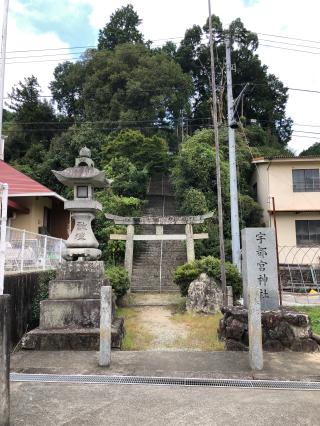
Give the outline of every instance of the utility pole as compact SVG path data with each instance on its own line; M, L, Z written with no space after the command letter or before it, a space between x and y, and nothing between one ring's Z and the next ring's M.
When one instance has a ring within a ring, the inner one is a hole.
M208 0L209 14L209 34L210 46L211 68L211 79L212 101L212 116L214 128L214 136L216 156L216 172L217 188L218 210L219 234L220 249L221 271L221 280L223 295L223 299L224 305L227 305L227 288L226 283L225 260L224 234L223 229L223 219L222 200L221 181L220 158L220 152L219 135L217 115L217 99L216 92L215 71L214 64L213 41L212 21L211 4L211 0Z
M4 0L3 20L2 33L1 51L0 76L0 160L4 160L4 139L2 134L3 118L3 114L4 92L5 68L6 54L7 28L8 17L9 5L9 0Z
M241 270L240 234L239 219L238 199L237 176L236 153L235 132L234 125L235 121L234 116L234 103L232 89L232 73L231 56L230 37L228 34L225 41L226 51L226 63L227 85L228 121L229 156L230 191L231 211L231 223L232 245L232 259L233 263L237 268L239 272Z

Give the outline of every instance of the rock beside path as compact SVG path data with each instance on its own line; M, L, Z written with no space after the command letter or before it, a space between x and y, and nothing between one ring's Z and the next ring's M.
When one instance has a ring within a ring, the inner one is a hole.
M190 283L186 304L186 307L189 312L203 313L208 314L214 314L220 311L220 309L223 303L223 296L221 288L215 281L206 274L202 273L199 278Z

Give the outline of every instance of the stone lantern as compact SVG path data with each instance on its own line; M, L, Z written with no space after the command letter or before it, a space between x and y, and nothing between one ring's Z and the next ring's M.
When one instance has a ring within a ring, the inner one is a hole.
M95 260L100 258L101 252L98 248L99 244L94 235L91 225L92 221L97 213L102 210L102 206L98 201L94 200L94 188L103 188L112 183L106 177L104 172L99 170L94 167L94 163L91 157L91 150L85 147L80 150L79 158L76 158L75 165L62 171L52 171L57 179L63 184L74 189L74 199L71 201L66 201L64 206L66 210L71 211L71 216L74 220L74 227L66 243L66 250L62 256L67 260Z
M65 209L70 211L74 220L74 227L66 243L66 250L63 254L67 262L63 262L57 269L55 278L49 282L49 296L47 300L42 300L40 304L40 316L39 327L27 333L24 337L22 347L26 349L55 350L98 350L100 339L100 302L101 286L110 285L105 275L104 261L97 260L101 256L101 252L98 248L99 244L94 235L91 227L91 223L97 212L102 210L101 204L94 200L94 188L103 188L112 182L105 178L105 173L95 168L89 148L82 148L74 166L61 171L52 171L60 182L74 190L74 200L65 202ZM113 303L112 308L112 347L120 348L124 333L124 322L122 318L115 318L115 307Z

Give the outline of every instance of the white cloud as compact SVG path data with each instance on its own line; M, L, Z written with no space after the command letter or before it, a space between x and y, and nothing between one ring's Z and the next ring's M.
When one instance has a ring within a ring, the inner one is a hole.
M50 93L48 86L53 77L53 71L57 63L54 56L50 56L44 57L43 54L55 54L59 53L59 58L63 58L68 59L69 55L68 45L60 39L58 34L50 32L39 34L36 29L29 26L19 26L15 17L15 12L20 12L25 10L24 6L17 1L11 1L8 22L7 47L7 63L5 73L5 95L10 92L14 84L16 84L32 74L36 76L43 90L43 95L49 95ZM28 50L40 50L49 48L67 48L66 50L47 52L36 51L26 52ZM37 62L45 59L51 60L47 62ZM1 4L0 13L2 18L2 6ZM2 29L2 20L0 23Z

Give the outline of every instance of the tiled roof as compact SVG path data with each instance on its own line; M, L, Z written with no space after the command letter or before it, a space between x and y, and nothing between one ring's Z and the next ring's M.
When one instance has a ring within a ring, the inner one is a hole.
M316 155L302 156L293 156L295 155L289 156L285 156L278 155L274 156L267 156L257 157L253 158L252 163L259 163L263 162L280 161L298 161L302 162L303 160L310 161L320 161L320 156Z
M52 196L59 199L63 201L64 199L60 196L43 185L34 180L16 169L10 165L1 160L0 161L0 183L7 183L9 187L9 197L20 196Z

